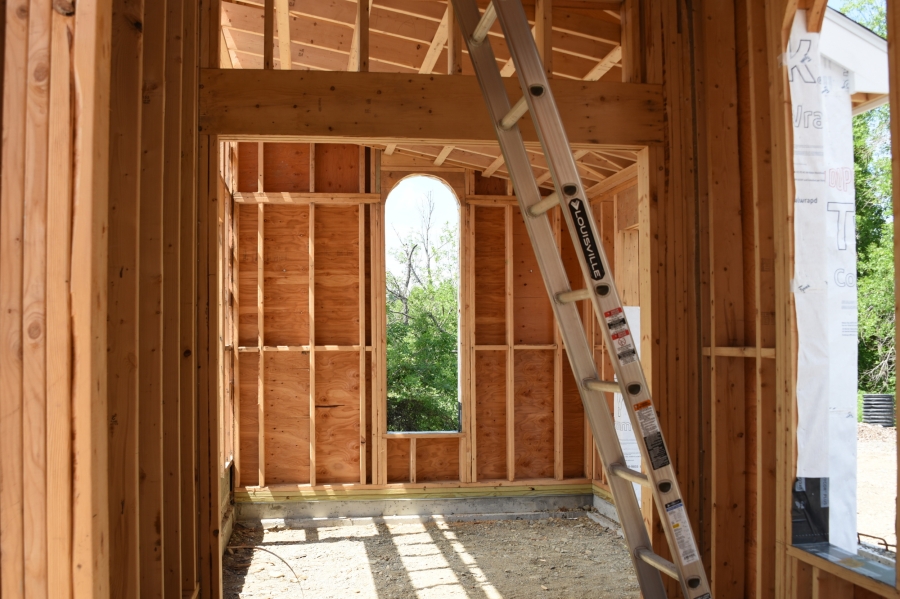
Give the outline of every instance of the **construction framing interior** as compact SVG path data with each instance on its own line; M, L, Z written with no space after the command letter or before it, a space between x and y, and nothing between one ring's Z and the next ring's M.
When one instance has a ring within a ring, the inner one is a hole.
M0 199L0 597L222 597L221 558L239 505L354 499L586 494L608 497L607 484L499 148L453 14L446 0L2 0L3 136ZM791 291L793 190L791 108L785 67L780 60L796 10L805 9L811 29L822 23L825 0L523 0L624 302L640 308L641 358L715 597L802 599L900 597L900 585L886 585L791 544L791 491L796 471L796 322ZM398 181L417 173L441 178L460 200L460 354L462 419L459 433L391 433L386 429L385 200ZM554 185L528 116L520 123L537 181L548 194ZM489 35L512 101L522 95L498 25ZM582 287L573 247L558 214L551 216L573 289ZM669 553L658 513L646 496L642 509L656 552ZM612 377L593 312L582 306L599 370ZM900 9L888 2L889 31L900 29ZM900 56L891 42L891 74L896 83Z

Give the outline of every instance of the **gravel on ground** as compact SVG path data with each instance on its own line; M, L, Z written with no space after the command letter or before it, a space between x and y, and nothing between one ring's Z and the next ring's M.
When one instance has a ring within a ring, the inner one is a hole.
M857 469L857 532L884 538L889 544L896 545L895 523L895 503L897 492L897 439L896 428L858 423ZM876 540L863 537L863 541L869 544L878 544Z
M318 528L265 530L237 525L228 547L251 545L266 548L288 562L300 580L277 557L256 549L228 549L224 559L225 598L376 599L588 599L638 599L640 595L627 548L618 534L585 517L564 517L539 520L508 520L469 522L409 522L362 524Z

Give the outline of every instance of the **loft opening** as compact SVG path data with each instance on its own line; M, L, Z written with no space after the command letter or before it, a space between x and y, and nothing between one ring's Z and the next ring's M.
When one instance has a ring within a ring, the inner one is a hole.
M387 430L393 432L461 431L459 305L460 273L459 253L460 208L458 198L446 183L434 177L415 175L403 179L390 193L385 204L385 270L387 337Z

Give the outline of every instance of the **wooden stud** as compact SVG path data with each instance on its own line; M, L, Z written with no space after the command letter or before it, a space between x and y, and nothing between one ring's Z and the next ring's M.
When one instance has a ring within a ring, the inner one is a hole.
M315 392L316 370L315 323L315 204L309 204L309 234L308 278L309 342L310 346L309 357L309 451L310 486L316 484L316 400Z
M142 595L160 596L164 593L163 498L163 401L162 338L163 228L164 118L165 114L166 2L146 4L144 19L144 41L140 147L141 151L139 255L139 338L138 455L140 471L138 511L140 559L140 586Z
M360 484L365 485L367 481L367 448L368 440L366 435L367 427L366 403L367 399L366 378L366 363L367 359L366 344L366 287L365 256L366 250L365 245L365 221L366 209L365 205L359 205L359 229L358 236L359 250L358 254L359 280L359 290L358 294L359 308L359 369L360 374L359 395L360 408L359 412L360 422ZM365 180L363 175L361 184L364 189ZM364 152L360 157L364 160ZM361 173L365 170L360 168Z
M258 142L258 157L257 164L258 162L257 177L257 189L258 193L264 193L264 142Z
M410 483L416 483L416 445L417 437L411 437L409 441L410 445L409 460Z
M309 157L309 190L310 194L315 193L315 161L316 143L310 143Z
M182 127L180 248L180 299L181 303L179 348L180 362L181 490L181 517L182 593L192 593L199 589L199 566L198 517L199 505L197 475L199 471L197 369L198 258L197 251L198 140L197 127L197 67L199 58L196 31L198 27L199 11L198 3L188 2L185 6L183 28L182 111L186 124Z
M235 425L233 447L235 468L234 473L234 487L241 487L240 432L241 397L240 374L240 353L238 345L240 340L239 330L240 308L240 213L238 204L233 204L232 220L230 230L226 232L233 237L231 280L229 282L231 293L232 332L231 333L232 345L234 404L233 412Z
M263 69L274 69L274 40L275 14L275 0L264 0L264 40L263 45L264 65Z
M74 19L78 34L72 42L72 78L79 83L78 117L75 123L74 155L83 158L76 162L74 172L71 264L79 265L80 276L70 282L72 359L78 366L78 375L71 380L72 436L72 598L80 599L97 597L109 592L110 566L107 460L106 436L109 424L107 410L107 281L108 203L110 67L108 51L113 20L111 3L93 3L88 0L80 3ZM0 564L0 579L6 580L6 573ZM10 44L10 28L6 28L6 43ZM12 155L4 152L3 167ZM10 141L4 125L4 142ZM0 585L0 592L5 598L9 596ZM5 431L0 424L0 436L5 437ZM1 274L0 288L6 288ZM5 250L0 240L0 255ZM5 507L0 500L0 514ZM5 56L10 57L8 44Z
M358 190L360 194L366 194L366 164L365 153L366 147L363 145L359 145L359 166L358 171L359 185ZM360 344L365 345L365 342Z
M182 110L183 18L184 4L182 0L166 0L166 31L164 118L164 154L162 196L162 270L163 276L162 303L163 321L161 353L162 382L163 488L163 596L176 596L182 592L182 522L180 389L181 333L180 325L181 309L180 271L182 131L183 119Z
M506 336L507 348L506 383L506 432L507 454L507 476L510 481L515 480L515 363L514 302L513 291L514 287L513 272L513 228L514 208L508 205L505 209L505 242L506 264Z
M16 12L11 5L3 8L6 19L3 91L2 175L0 179L0 474L4 482L0 487L0 539L3 549L0 553L0 593L4 598L23 599L25 570L24 545L23 450L23 361L22 357L23 329L23 291L25 167L25 119L28 78L23 64L28 52L29 12Z
M555 348L554 352L553 373L553 426L554 478L561 481L564 477L564 447L563 443L564 427L563 418L564 414L563 399L563 345L559 328L554 322L553 335ZM552 210L552 223L558 252L562 256L561 218L560 210Z
M28 11L27 89L25 99L25 114L16 116L25 120L25 146L12 151L24 152L24 217L22 291L22 351L23 373L22 417L22 485L24 528L23 550L25 555L23 583L26 597L47 597L47 466L46 362L47 340L46 321L47 299L46 276L47 204L49 133L49 82L46 72L51 43L51 8L31 2Z
M72 219L73 124L71 111L70 56L68 37L74 19L55 11L51 15L51 41L49 95L49 137L47 162L49 177L47 183L46 289L47 293L46 326L46 356L47 370L46 393L47 445L47 591L49 597L61 596L72 597L72 587L72 415L70 389L72 379L71 310L69 299L71 231Z
M265 219L264 204L259 204L257 208L257 347L262 348L265 344L264 287L265 267L264 256L265 236ZM261 487L265 486L265 465L266 461L265 446L265 352L259 351L259 360L257 386L258 418L258 485ZM260 159L260 172L263 166Z

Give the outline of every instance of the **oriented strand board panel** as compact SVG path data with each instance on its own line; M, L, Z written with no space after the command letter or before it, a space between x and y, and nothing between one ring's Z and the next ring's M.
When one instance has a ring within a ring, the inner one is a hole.
M359 284L359 206L333 206L315 205L315 239L314 243L315 263L315 341L317 345L359 345Z
M474 171L474 193L477 195L507 195L507 190L508 180L503 178L495 177L483 177L479 171Z
M638 209L639 203L638 201L637 184L621 191L616 194L616 208L617 226L619 230L626 229L638 226Z
M239 301L238 332L240 346L257 346L257 324L258 320L257 299L257 283L258 277L257 270L258 250L257 252L258 209L256 205L236 204L236 210L238 217L238 239L239 245L238 286Z
M387 442L387 483L402 483L410 481L410 439L389 439Z
M359 482L360 440L360 408L359 403L360 367L359 354L355 352L316 352L315 396L316 466L316 484Z
M304 352L267 352L265 360L265 432L266 484L290 483L295 484L307 484L310 478L309 428L309 355Z
M585 287L585 282L578 259L576 250L564 220L561 224L560 238L561 246L561 257L570 285L570 289L581 289ZM588 300L583 300L577 303L580 313L584 313L583 308L588 302Z
M640 291L639 232L636 228L635 229L621 230L617 233L616 260L616 273L615 278L620 296L624 305L629 306L638 306L640 302Z
M310 145L306 143L264 143L264 180L265 190L271 192L309 192L310 156Z
M517 350L514 357L515 366L515 475L517 479L554 477L554 417L553 413L554 393L554 350Z
M258 142L238 142L238 171L237 192L258 192Z
M505 245L505 208L474 206L474 229L475 247L474 254L475 330L475 343L479 345L506 345L506 327L505 322L506 300L505 282L506 272Z
M360 192L359 177L360 169L359 146L352 144L315 144L315 192L320 193L356 193Z
M238 464L242 486L253 486L258 485L259 445L258 422L258 387L257 383L259 368L259 354L242 354L239 361L240 371L240 432L239 436L240 452L240 459Z
M459 481L459 445L462 438L443 438L431 439L419 438L416 442L416 482L443 481Z
M264 242L264 329L266 345L309 345L309 307L308 303L309 287L309 206L269 205L265 207Z
M478 480L493 479L503 479L507 478L506 449L506 351L475 351L475 406L477 469Z
M585 418L583 406L577 383L571 369L568 357L564 352L563 361L563 472L565 478L581 477L585 475L585 453L584 449L585 437Z
M514 344L554 344L554 332L555 321L549 299L520 210L516 206L513 210L513 284L514 306Z

